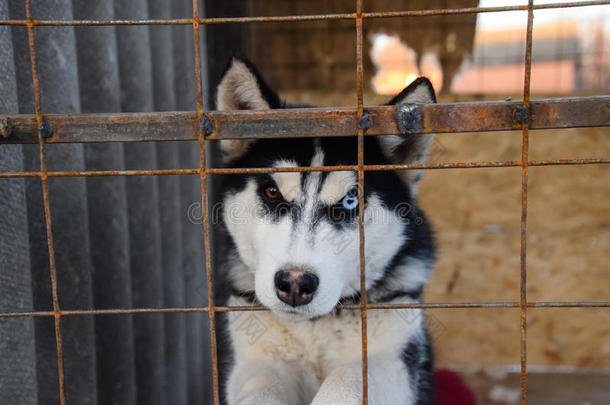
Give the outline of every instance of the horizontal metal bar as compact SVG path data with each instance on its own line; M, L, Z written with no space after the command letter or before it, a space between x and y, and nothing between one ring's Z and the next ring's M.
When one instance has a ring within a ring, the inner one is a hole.
M52 136L45 139L46 143L83 142L145 141L196 140L196 112L164 112L162 113L130 113L108 114L72 114L68 115L54 114L44 115L44 121L52 126ZM10 136L0 139L0 143L36 143L38 126L34 115L16 115L7 117L12 127Z
M0 25L26 26L31 24L33 26L99 26L122 25L189 25L193 24L193 19L144 19L140 20L31 20L0 20ZM516 6L484 7L420 10L414 10L362 13L362 19L382 18L427 16L472 14L528 10L528 5ZM197 19L200 24L247 23L290 22L325 20L354 20L358 17L356 13L333 13L329 14L294 15L280 16L227 17L223 18L201 18ZM534 10L580 7L610 4L610 0L592 0L578 2L542 4L534 5Z
M47 177L95 177L106 176L110 177L117 176L147 176L170 175L194 175L200 173L200 169L158 169L156 170L119 170L97 171L48 171L45 173ZM34 171L28 172L0 172L0 178L41 177L43 172Z
M206 18L201 18L196 20L201 24L244 23L271 22L294 22L305 21L328 20L350 20L355 18L353 14L349 13L341 14L326 14L304 15L274 16L240 17ZM101 26L124 25L193 25L193 19L143 19L141 20L36 20L32 21L32 25L37 26ZM15 25L19 26L28 25L28 20L1 20L0 25Z
M517 6L485 7L462 8L452 9L420 10L400 11L378 12L363 13L363 18L380 18L397 17L420 16L454 15L469 14L475 14L495 12L520 11L528 11L528 5ZM537 4L533 6L533 10L568 8L588 6L605 5L610 4L609 0L595 0L593 1L587 1L560 3Z
M390 165L364 165L364 171L375 171L421 169L429 170L440 169L460 169L483 168L514 167L521 167L521 161L469 162ZM80 177L119 176L144 176L167 175L200 175L200 169L164 169L162 170L132 170L110 171L54 171L46 172L46 177ZM282 172L320 172L343 171L358 171L357 165L343 165L341 166L301 167L272 167L250 168L212 168L206 169L206 173L223 175L234 174L248 174ZM529 161L528 166L557 166L576 165L609 164L610 158L590 158L588 159L573 159L541 160ZM34 171L30 172L0 172L0 178L20 178L43 177L43 172Z
M52 127L54 133L44 141L51 143L115 142L196 140L196 112L159 112L155 113L82 114L50 114L44 116L44 121ZM208 111L205 116L213 123L213 131L205 139L214 140L223 139L355 136L358 126L357 108L352 107L337 107L333 108L314 108L255 111ZM495 131L521 129L521 124L517 122L515 115L520 102L515 101L489 101L479 102L446 103L414 106L415 114L421 115L421 128L417 128L417 133L439 133ZM610 96L593 96L591 97L557 98L532 100L529 115L529 129L539 129L603 126L610 126ZM0 117L10 122L10 135L0 138L0 143L38 143L38 125L34 115L8 115ZM396 108L392 106L375 106L365 108L371 123L366 135L400 134L395 120Z
M513 301L499 302L454 302L387 304L368 304L366 308L372 310L403 309L457 309L480 308L519 308L519 302ZM209 307L178 307L174 308L142 308L75 310L61 310L57 313L61 316L96 315L112 315L150 313L180 313L209 312ZM610 308L610 301L583 301L563 302L551 301L549 302L528 302L526 307L533 308ZM259 306L214 306L214 312L231 312L268 311L267 307ZM0 313L0 318L56 316L54 311L33 311L31 312L8 312ZM341 310L360 310L362 306L358 304L341 306Z
M0 21L0 25L25 26L29 25L36 26L101 26L124 25L191 25L194 21L191 19L141 19L139 20L32 20L31 23L27 20L6 20Z

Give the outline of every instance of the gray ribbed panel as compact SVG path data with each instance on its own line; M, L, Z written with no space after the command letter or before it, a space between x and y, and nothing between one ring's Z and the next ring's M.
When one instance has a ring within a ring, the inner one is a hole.
M226 68L230 58L236 54L241 55L248 55L249 35L249 24L211 24L206 27L206 34L207 38L206 45L208 83L212 86L217 85L220 81L222 74ZM206 15L211 18L224 17L233 17L243 15L248 6L245 2L235 1L204 1ZM214 109L215 88L210 88L207 94L210 104Z
M150 26L150 39L152 46L151 50L153 63L152 69L154 88L154 107L155 111L171 111L176 109L176 94L174 88L174 65L171 63L173 50L172 35L175 26L161 25L156 26ZM149 0L149 14L150 18L168 18L171 14L171 5L172 0Z
M204 109L212 109L212 108L208 100L208 94L211 94L210 91L207 73L208 71L210 62L206 50L207 50L208 26L206 25L200 25L200 53L201 79L201 83L203 99L203 105ZM207 14L204 0L198 0L198 8L200 16L205 17Z
M88 219L86 203L86 191L84 179L77 178L71 179L50 179L49 188L54 233L54 242L60 304L65 309L92 308L91 272L88 235ZM74 33L71 27L47 27L35 29L35 36L43 113L70 113L79 112L79 101ZM92 319L83 317L62 323L67 400L74 404L94 404L97 400L95 351ZM47 310L51 308L50 284L45 224L39 180L28 180L26 188L33 283L34 305L37 310ZM36 322L36 346L39 399L42 403L58 402L56 345L51 318L38 318ZM47 161L49 170L84 170L83 146L79 145L68 145L54 146L48 145ZM34 0L32 4L33 17L68 19L72 17L71 1L67 0ZM31 78L18 78L20 113L29 113L33 111L33 101L31 89ZM24 151L24 169L31 170L38 168L38 150L29 148ZM27 37L22 33L14 37L14 47L27 55ZM16 61L16 70L30 72L29 57L20 56ZM23 13L22 2L15 1L12 8L18 13Z
M11 28L8 26L0 26L0 83L3 83L0 87L0 112L6 114L18 112L17 88L14 64L14 56L13 52ZM9 14L8 3L4 2L0 2L0 19L10 19ZM0 165L4 162L0 160Z
M158 202L158 179L154 177L126 177L132 278L132 307L163 307L162 260ZM151 52L149 30L147 26L139 27L116 27L121 84L121 111L154 111L152 79ZM136 364L137 403L149 405L162 404L166 389L164 371L164 322L162 314L143 314L134 316ZM157 168L156 147L152 143L124 144L125 164L127 169ZM142 18L148 16L148 8L146 0L115 0L115 18Z
M199 176L168 176L164 177L54 178L49 180L60 303L66 309L184 306L206 306L202 224L189 222L187 215L190 205L201 201ZM196 110L193 32L190 26L118 27L35 27L43 113ZM199 404L211 402L211 377L207 313L186 314L153 314L64 317L62 323L67 400L71 404ZM40 179L0 180L0 210L10 210L13 215L0 217L0 311L45 310L52 309L45 222ZM8 361L0 362L0 403L58 403L56 344L52 317L0 320L0 356ZM47 145L49 170L97 170L199 167L198 142L157 144ZM120 0L99 2L84 0L31 0L34 19L188 18L192 15L191 0ZM0 112L34 113L34 102L26 27L0 27ZM0 147L0 170L38 170L39 157L37 145ZM6 18L7 5L12 19L25 19L24 0L11 0L0 3L0 18ZM203 87L207 81L206 62L202 60Z
M194 38L192 26L177 26L172 30L174 45L174 51L173 58L176 72L175 81L175 86L177 106L178 110L192 111L196 110L195 60L194 59ZM172 18L184 18L183 16L192 16L192 5L191 1L185 0L173 0L172 5Z
M151 46L148 26L116 26L121 80L121 107L124 112L135 112L154 111L153 86L151 59ZM119 19L148 18L147 0L115 0L115 16Z
M201 307L207 305L207 294L205 280L205 268L203 250L202 226L200 222L191 222L188 218L189 208L193 203L200 207L201 197L199 176L180 176L181 202L181 216L184 260L183 264L185 280L185 293L186 305L190 307ZM208 315L204 313L187 314L187 342L189 361L188 385L189 395L189 404L210 403L212 387ZM189 142L185 145L181 145L180 154L181 161L190 163L197 168L199 156L198 144ZM200 217L201 209L196 210Z
M184 293L184 281L182 263L182 240L179 212L179 176L164 176L158 178L159 186L159 201L164 289L164 307L181 307L185 306ZM167 404L183 405L187 403L187 366L185 313L165 314L165 356L166 384L165 399ZM172 32L178 29L182 30L190 27L159 26L161 27L150 27L152 50L155 111L176 110L174 84L174 67L171 62L173 55ZM178 168L178 143L157 143L157 160L160 168ZM170 14L170 0L149 0L150 18L168 18Z
M29 311L32 307L32 296L25 196L25 188L22 180L1 179L0 185L0 255L0 310L5 311ZM35 404L37 400L36 361L34 342L34 324L32 318L5 318L0 321L0 385L0 404ZM0 170L18 170L21 162L21 153L16 153L15 148L0 148Z
M165 176L159 179L161 221L164 281L164 307L185 307L184 274L182 263L182 236L179 212L180 204L180 179L174 176ZM185 313L165 314L166 338L165 342L166 382L166 404L187 404L187 366ZM175 167L178 163L178 145L174 144L157 145L159 164L163 167Z
M0 187L0 311L28 311L33 308L31 282L25 188L23 179L1 179ZM5 404L15 403L29 405L36 404L37 398L34 333L34 324L32 318L16 318L0 320L0 385L0 403ZM0 113L18 113L17 91L11 33L10 27L0 27L0 104ZM11 170L23 170L21 145L4 145L0 150L0 171ZM1 2L0 7L0 20L9 18L7 2Z
M33 114L34 112L34 103L32 79L27 35L27 31L25 27L12 27L12 39L13 43L16 81L18 94L18 104L19 112ZM12 19L21 19L25 18L25 14L24 1L16 0L8 0L9 14Z
M125 178L121 177L86 178L89 216L94 299L94 308L130 308L132 303L129 252L129 238ZM83 113L120 111L120 91L117 46L114 27L75 27L77 48L81 109ZM134 404L136 397L133 322L132 315L118 316L95 316L95 322L99 404ZM85 149L86 170L120 170L124 168L123 144L86 144ZM114 8L112 2L98 2L86 0L73 0L74 19L114 19Z

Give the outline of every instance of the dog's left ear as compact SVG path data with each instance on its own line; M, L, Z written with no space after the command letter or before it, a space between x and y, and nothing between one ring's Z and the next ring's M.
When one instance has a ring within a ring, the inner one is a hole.
M430 148L433 142L434 134L416 134L414 135L389 135L377 137L383 152L393 163L400 164L416 164L425 163ZM424 77L419 77L390 101L387 105L414 104L427 104L436 103L436 98L434 90L429 80ZM419 181L422 175L423 170L408 170L403 172L407 181L413 185Z
M249 61L237 57L233 57L223 75L217 90L216 106L218 110L265 110L279 108L281 107L281 102L279 96L272 91ZM223 161L228 162L237 159L246 153L255 140L248 139L244 140L226 140L220 141L221 148L223 155Z

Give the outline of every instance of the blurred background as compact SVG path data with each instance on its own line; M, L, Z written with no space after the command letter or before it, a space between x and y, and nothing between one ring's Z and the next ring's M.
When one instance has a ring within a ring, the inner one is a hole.
M207 305L200 217L199 176L134 177L51 179L49 183L61 309L198 307ZM192 26L35 27L43 113L196 110ZM201 313L74 316L61 318L68 404L199 404L212 402L207 314ZM431 78L442 102L521 99L523 93L526 11L460 15L365 19L365 105L383 104L420 74ZM419 201L436 229L440 257L425 296L427 302L519 301L521 168L427 170L419 188ZM528 301L610 301L610 183L607 165L530 167L528 215ZM201 56L205 109L213 108L214 89L232 54L249 56L273 88L288 102L330 106L356 105L355 23L351 19L325 21L202 25ZM610 311L604 308L569 309L543 308L528 310L528 399L533 404L607 404L610 392ZM479 405L519 403L519 309L434 309L428 311L438 367L456 369L475 392ZM602 95L610 93L610 5L535 11L533 37L532 98ZM52 311L50 283L40 180L35 179L0 179L0 312ZM52 317L0 319L0 403L58 403L56 351ZM192 142L129 144L48 145L48 170L174 169L199 167L198 146ZM31 0L34 19L104 19L191 18L191 0ZM34 113L34 105L26 27L0 26L0 114ZM500 161L521 159L521 132L438 134L430 155L430 162ZM610 128L580 128L530 132L530 159L597 158L610 156ZM353 0L198 1L201 14L210 17L265 16L355 12ZM364 0L365 11L382 11L523 5L527 1L461 0ZM37 146L0 146L1 171L39 170ZM0 1L0 19L25 19L23 0ZM218 163L211 144L211 163Z

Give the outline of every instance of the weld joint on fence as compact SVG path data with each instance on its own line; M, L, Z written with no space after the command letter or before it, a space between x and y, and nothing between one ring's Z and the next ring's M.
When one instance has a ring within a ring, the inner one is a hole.
M371 128L372 124L372 118L368 111L364 110L363 114L359 120L359 128L365 131Z
M517 124L522 125L529 122L530 118L530 113L529 108L524 105L520 104L515 107L513 117L514 115L514 120Z
M8 138L11 134L13 129L13 125L8 117L5 117L0 119L0 135L4 138Z
M204 134L204 136L208 136L212 134L215 130L215 126L214 123L213 118L206 114L202 114L199 124L199 129L200 133Z
M401 134L405 135L422 132L423 128L423 118L421 109L419 105L409 104L402 104L397 107L395 118L397 127Z
M38 131L40 135L44 138L48 138L52 137L54 133L54 129L52 125L47 122L42 122L39 126Z

